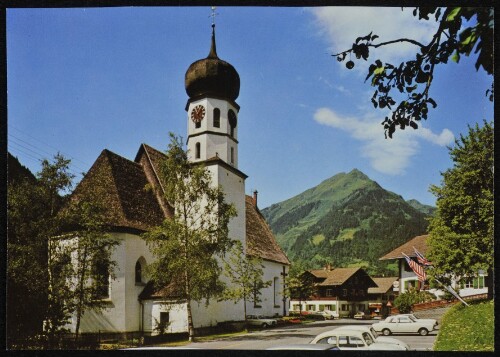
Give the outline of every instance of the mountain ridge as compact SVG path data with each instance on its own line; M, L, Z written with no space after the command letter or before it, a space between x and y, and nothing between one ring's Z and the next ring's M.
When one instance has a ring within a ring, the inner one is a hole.
M400 195L386 190L359 170L354 169L347 173L342 172L331 177L297 195L263 209L262 213L268 222L280 245L292 260L319 267L324 264L331 263L337 266L350 266L354 264L371 265L373 269L384 270L383 263L377 260L383 254L417 235L425 233L428 225L425 210L429 207L415 200L409 203Z

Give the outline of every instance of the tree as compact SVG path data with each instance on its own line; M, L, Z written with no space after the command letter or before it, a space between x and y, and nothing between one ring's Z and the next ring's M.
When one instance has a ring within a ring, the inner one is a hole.
M247 316L246 309L246 305L247 301L257 304L261 301L260 297L262 289L268 287L272 284L272 280L266 281L263 280L263 268L262 259L246 255L243 248L243 244L239 241L235 241L228 258L224 263L224 273L229 279L232 285L227 286L222 296L223 300L232 300L236 303L243 300L244 304L244 309L245 321Z
M27 170L19 170L15 168L20 165L17 160L9 160L8 207L7 219L8 226L7 249L8 253L7 276L7 336L9 348L16 348L18 341L27 341L42 333L43 322L50 312L47 293L48 289L48 256L47 251L49 238L58 234L60 226L60 222L57 214L67 199L62 194L72 187L73 176L69 171L70 160L57 153L50 162L47 158L42 161L41 171L34 176Z
M371 85L376 88L371 100L374 107L383 109L387 107L392 111L391 117L386 117L382 123L384 127L386 137L391 138L397 127L403 131L408 125L414 129L418 128L417 122L428 117L429 105L434 108L438 105L430 95L430 88L434 78L434 70L437 65L448 63L449 59L458 63L462 56L468 56L473 52L477 57L475 65L477 71L481 68L489 75L493 75L493 35L494 9L490 7L418 7L412 13L421 20L428 20L431 15L440 23L436 32L428 43L424 44L412 39L404 38L382 42L375 42L380 37L372 33L365 36L357 38L350 49L333 55L342 63L351 53L358 59L368 60L370 49L404 42L413 44L419 48L415 58L395 65L388 63L384 63L379 59L370 65L365 81L371 78ZM350 55L345 66L349 69L355 67ZM493 102L493 83L491 88L485 92ZM396 89L400 94L401 101L392 94Z
M297 299L299 302L299 316L303 315L302 314L302 301L304 301L311 297L316 291L316 287L313 276L307 272L308 267L306 263L299 262L293 264L290 268L286 283L287 291L287 295L289 295L291 299Z
M49 291L49 300L52 304L55 319L47 324L55 332L67 323L70 314L74 314L76 319L75 334L75 342L78 342L81 320L84 314L88 309L99 310L105 308L106 304L105 299L109 297L109 287L110 279L114 278L114 269L117 263L111 259L113 250L120 242L107 234L103 205L93 200L91 194L87 200L74 199L61 214L67 226L72 228L70 233L62 236L52 238L49 244L49 274L50 278Z
M171 140L159 173L163 195L174 209L173 217L167 219L159 226L144 234L143 236L156 259L149 267L150 278L157 287L163 287L172 284L179 286L178 293L181 300L187 303L189 338L191 342L194 337L194 327L191 309L191 302L205 299L207 304L210 298L219 297L225 287L219 278L222 272L217 258L222 258L231 246L232 240L228 237L229 230L228 226L230 219L237 215L234 206L225 202L222 188L213 186L210 173L202 166L190 163L182 146L182 140L171 133Z
M434 269L429 269L429 274L443 278L455 275L463 277L474 277L480 269L487 270L491 280L493 273L494 259L493 255L494 241L493 231L494 219L494 198L493 193L494 179L493 123L485 122L481 128L477 123L474 128L469 126L468 135L455 140L455 146L448 149L455 166L442 173L442 186L431 186L430 190L437 198L437 208L436 215L431 219L429 231L429 260L433 261ZM493 290L490 284L489 291Z

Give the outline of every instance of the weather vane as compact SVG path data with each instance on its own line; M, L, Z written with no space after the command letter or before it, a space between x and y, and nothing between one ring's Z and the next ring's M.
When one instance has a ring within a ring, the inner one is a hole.
M212 27L215 27L215 17L219 14L215 12L216 8L216 6L211 6L212 14L208 16L211 17L212 17Z

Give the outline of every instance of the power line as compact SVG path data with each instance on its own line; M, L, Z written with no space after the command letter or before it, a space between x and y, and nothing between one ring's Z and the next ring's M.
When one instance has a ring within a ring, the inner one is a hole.
M79 161L80 163L90 167L91 165L77 158L72 156L45 142L31 135L26 133L15 126L10 124L9 123L9 128L11 128L24 135L48 147L59 152L65 156L66 156L72 160Z

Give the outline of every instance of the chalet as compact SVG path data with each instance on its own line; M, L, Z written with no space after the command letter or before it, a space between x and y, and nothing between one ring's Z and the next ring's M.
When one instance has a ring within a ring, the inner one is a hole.
M444 294L443 290L436 288L431 288L428 282L421 284L416 275L410 267L403 256L402 252L413 260L417 261L415 250L421 253L425 256L428 251L427 240L430 235L421 235L413 238L380 258L380 260L397 260L399 269L399 285L398 289L400 293L404 293L411 287L427 290L439 297ZM452 283L452 288L456 290L460 296L464 297L473 295L484 294L489 292L485 282L487 274L483 271L479 271L477 276L473 278L463 279L456 279Z
M361 268L338 268L332 269L329 265L323 269L311 270L304 273L303 278L311 278L314 282L316 293L305 301L291 300L291 310L297 311L300 310L312 312L328 310L337 312L340 317L347 317L352 316L358 312L364 312L368 311L369 305L369 289L377 287L375 281Z
M397 295L397 289L399 285L398 277L376 277L372 280L377 284L377 287L372 287L368 289L369 301L368 308L372 317L385 317L389 312L390 308L393 304L394 300Z

